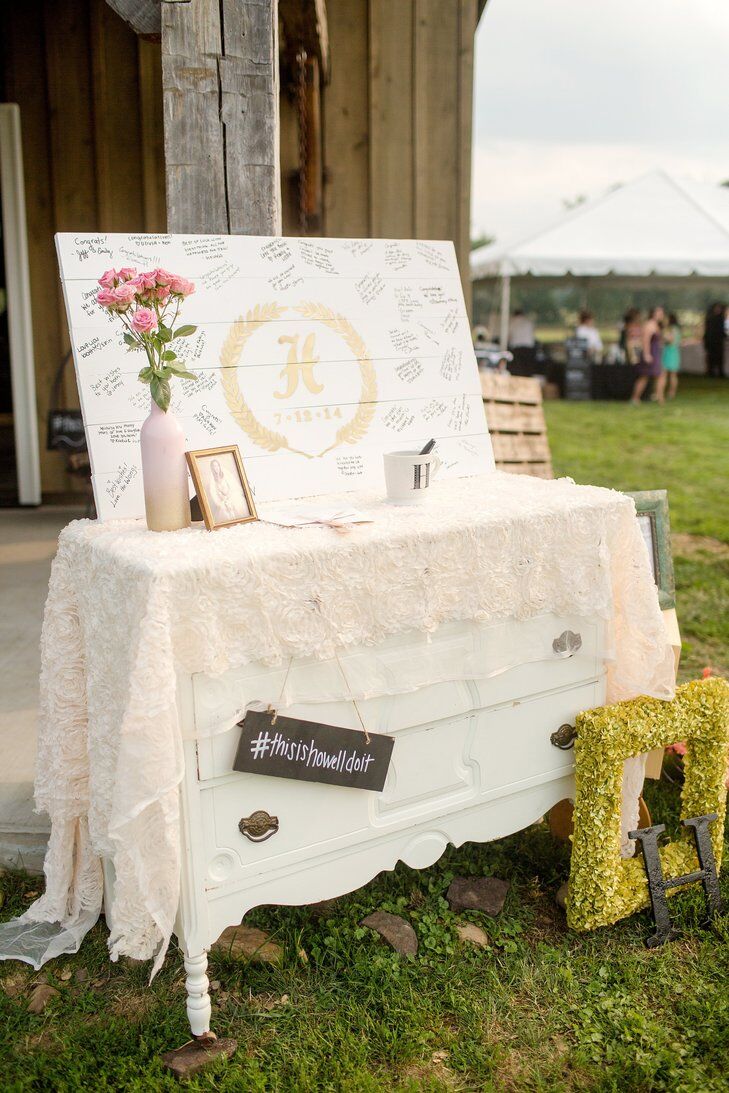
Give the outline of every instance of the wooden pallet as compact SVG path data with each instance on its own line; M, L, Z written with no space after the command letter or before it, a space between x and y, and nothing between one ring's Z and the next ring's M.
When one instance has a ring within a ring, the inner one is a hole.
M544 478L553 478L551 457L542 403L542 394L539 380L528 377L518 377L496 372L480 372L485 411L497 468L508 472L528 474Z

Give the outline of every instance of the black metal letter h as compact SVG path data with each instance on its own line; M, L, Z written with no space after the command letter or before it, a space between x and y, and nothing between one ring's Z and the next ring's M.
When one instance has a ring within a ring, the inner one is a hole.
M629 837L640 842L648 881L652 909L657 931L646 942L647 947L654 948L678 936L672 925L666 895L668 889L699 881L703 883L708 909L708 921L720 913L721 903L718 877L708 825L717 819L717 813L688 819L682 821L684 826L693 829L700 869L679 877L666 879L663 874L658 848L658 836L665 831L665 825L661 824L629 832Z

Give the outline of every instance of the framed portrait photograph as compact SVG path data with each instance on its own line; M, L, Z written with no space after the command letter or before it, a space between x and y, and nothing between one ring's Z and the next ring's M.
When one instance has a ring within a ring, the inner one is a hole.
M647 547L654 580L658 590L660 607L665 610L675 607L675 587L670 534L670 524L667 491L663 490L628 492L635 502L638 521Z
M207 530L214 530L258 519L253 499L245 473L238 447L234 445L186 452L186 458Z

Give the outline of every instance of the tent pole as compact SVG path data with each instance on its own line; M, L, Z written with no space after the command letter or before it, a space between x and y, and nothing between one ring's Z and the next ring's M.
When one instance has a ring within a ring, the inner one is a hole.
M508 346L508 339L510 312L510 294L511 290L510 279L510 274L503 272L501 283L500 336L500 348L505 351Z

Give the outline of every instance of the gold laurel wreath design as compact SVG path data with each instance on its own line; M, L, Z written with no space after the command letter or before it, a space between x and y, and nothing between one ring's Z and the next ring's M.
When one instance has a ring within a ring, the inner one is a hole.
M257 305L232 325L221 350L221 382L227 403L233 417L256 445L272 452L286 449L309 458L316 458L310 454L291 447L286 437L267 428L258 421L241 393L237 380L236 369L246 343L253 333L266 322L281 318L287 308L273 304ZM353 418L339 429L332 444L317 455L318 459L340 445L356 443L364 437L376 412L375 400L377 393L376 372L363 341L348 321L325 306L313 303L305 303L293 309L305 318L324 323L342 338L352 351L360 366L361 380L360 402Z

